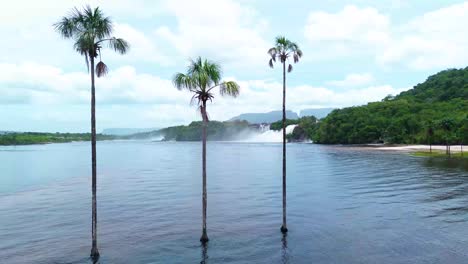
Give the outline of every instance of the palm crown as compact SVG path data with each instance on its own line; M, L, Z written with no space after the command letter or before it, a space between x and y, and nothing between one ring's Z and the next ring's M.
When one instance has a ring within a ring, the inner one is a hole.
M105 17L102 11L97 6L94 10L90 6L86 6L82 11L75 7L68 16L62 18L59 22L54 24L55 29L65 38L71 38L75 41L74 46L75 50L82 55L85 56L86 64L89 70L89 59L94 58L101 57L101 50L105 44L110 48L119 53L124 54L128 51L129 47L128 43L124 39L112 37L113 25L109 17ZM105 75L107 72L107 67L101 60L96 66L96 72L98 77Z
M222 71L220 65L211 61L199 57L195 60L191 60L186 73L176 73L173 79L174 86L180 90L184 89L188 90L194 94L191 101L195 103L195 100L200 107L209 100L211 101L214 97L213 89L219 88L220 94L235 97L239 95L239 85L233 81L221 81Z
M273 69L273 63L278 59L282 63L289 62L289 58L293 57L292 58L294 63L297 63L301 57L302 57L303 53L297 44L289 40L282 36L278 36L275 41L275 46L269 49L268 54L272 57L269 61L269 66ZM288 72L292 71L293 67L290 62L288 65Z

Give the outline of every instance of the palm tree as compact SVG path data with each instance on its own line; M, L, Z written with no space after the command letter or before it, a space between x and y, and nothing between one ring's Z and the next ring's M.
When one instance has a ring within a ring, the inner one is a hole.
M203 208L202 212L203 216L202 233L200 240L203 243L208 242L206 223L207 202L206 177L206 153L207 127L209 120L207 110L207 101L212 101L214 97L214 89L218 88L221 95L226 95L234 97L238 96L239 92L239 85L233 81L222 81L221 79L222 71L220 65L208 60L199 57L195 60L191 60L186 73L176 73L173 78L173 82L175 87L180 90L185 89L194 94L190 102L192 103L196 102L199 107L203 122L202 125L202 171L203 185L202 204Z
M291 57L293 61L296 64L302 56L303 53L297 44L289 40L282 36L278 36L275 41L275 46L269 49L268 53L271 57L269 61L269 66L273 69L273 63L278 59L282 63L283 69L283 103L282 107L283 115L282 119L283 143L283 148L282 177L283 181L282 185L283 191L283 223L281 227L281 231L285 234L288 230L286 222L286 63L288 63L288 67L287 71L288 73L292 71L293 67L289 60Z
M460 136L460 140L461 156L464 156L463 149L463 145L467 143L468 143L468 114L467 117L462 120L461 122L460 133L459 131Z
M74 48L77 52L85 57L87 69L91 71L91 134L92 168L92 242L91 257L95 259L99 258L99 252L97 246L97 215L96 192L96 128L95 105L95 71L98 78L104 76L108 70L107 65L102 62L101 57L101 50L106 46L121 54L125 54L129 50L129 45L124 39L112 37L113 25L109 17L105 17L101 10L97 6L94 10L88 5L81 10L77 8L72 9L69 15L64 17L58 22L54 24L55 30L63 37L67 39L73 39L74 43ZM99 61L95 67L95 61L99 56Z
M450 150L449 140L451 136L451 132L454 125L454 121L453 120L449 118L444 118L446 119L442 119L439 123L439 126L445 131L446 147L446 154L450 156L451 155Z
M432 153L432 142L434 134L434 125L433 121L429 120L426 125L426 134L428 142L430 146L430 153Z

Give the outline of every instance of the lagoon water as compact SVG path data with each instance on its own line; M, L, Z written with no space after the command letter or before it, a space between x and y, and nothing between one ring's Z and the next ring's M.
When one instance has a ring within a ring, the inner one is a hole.
M201 143L189 143L136 141L98 142L98 243L101 255L100 263L345 263L468 263L468 169L466 163L414 157L402 153L302 144L288 144L288 223L290 232L284 238L280 232L281 216L281 144L208 142L208 234L211 240L205 248L200 246L201 224ZM90 143L70 143L11 147L0 147L0 263L89 263L91 218L90 165Z

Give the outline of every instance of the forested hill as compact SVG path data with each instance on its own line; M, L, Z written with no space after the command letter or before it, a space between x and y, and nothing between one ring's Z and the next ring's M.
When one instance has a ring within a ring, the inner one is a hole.
M428 102L426 103L446 101L459 98L468 100L468 67L464 69L454 69L442 71L436 74L431 76L423 83L416 85L413 89L403 92L394 99L401 99L414 100L420 102Z
M468 129L468 67L464 69L452 69L443 71L431 76L424 82L417 85L413 88L394 97L388 96L380 102L374 102L366 105L335 110L320 122L313 139L316 143L333 144L391 143L410 144L426 144L431 143L444 144L448 141L453 144L467 143Z

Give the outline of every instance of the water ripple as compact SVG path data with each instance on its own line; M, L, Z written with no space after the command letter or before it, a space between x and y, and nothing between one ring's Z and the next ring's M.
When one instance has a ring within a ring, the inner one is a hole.
M200 143L119 142L99 142L98 151L98 238L102 263L361 263L466 263L468 259L463 245L468 244L468 175L465 165L449 161L414 158L405 154L303 144L288 144L288 235L283 237L279 231L281 223L281 144L234 143L210 142L208 148L208 233L211 240L205 248L198 242L201 225L201 180ZM90 194L89 145L85 143L73 143L7 148L0 148L0 170L5 174L0 180L0 259L6 263L93 263L88 257L90 248Z

